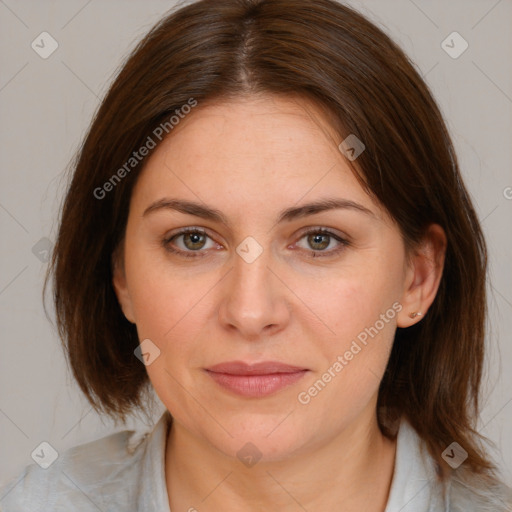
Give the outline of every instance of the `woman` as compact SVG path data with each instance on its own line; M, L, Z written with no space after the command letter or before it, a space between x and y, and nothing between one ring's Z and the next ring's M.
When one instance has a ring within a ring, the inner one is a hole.
M509 490L500 482L475 430L484 347L486 245L462 178L448 133L431 93L401 50L381 31L350 8L329 0L203 0L175 11L153 28L128 59L101 105L78 156L62 212L59 234L50 270L59 329L74 376L95 409L123 421L132 410L147 410L153 389L167 409L151 433L121 432L65 452L47 469L28 466L2 501L3 510L160 510L185 511L326 510L396 512L512 510Z

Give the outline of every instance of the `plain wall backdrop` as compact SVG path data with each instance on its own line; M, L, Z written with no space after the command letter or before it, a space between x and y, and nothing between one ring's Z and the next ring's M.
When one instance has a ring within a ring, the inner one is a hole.
M48 252L55 238L57 213L67 184L66 170L117 68L139 40L177 2L157 0L0 0L0 167L1 177L0 200L0 316L2 328L0 368L0 484L4 484L32 462L31 453L44 440L61 453L70 447L105 436L115 430L146 426L136 417L123 428L96 416L69 375L56 331L44 314L41 293ZM412 58L433 92L448 123L460 161L462 173L473 198L487 239L490 255L488 357L479 430L496 444L493 453L507 483L512 485L512 213L512 0L356 0L348 2L383 28ZM52 304L47 302L53 318Z

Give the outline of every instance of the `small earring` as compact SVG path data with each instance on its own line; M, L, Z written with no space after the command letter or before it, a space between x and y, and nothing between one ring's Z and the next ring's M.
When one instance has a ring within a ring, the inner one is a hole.
M414 312L409 314L409 317L413 319L417 316L421 316L423 314L420 312Z

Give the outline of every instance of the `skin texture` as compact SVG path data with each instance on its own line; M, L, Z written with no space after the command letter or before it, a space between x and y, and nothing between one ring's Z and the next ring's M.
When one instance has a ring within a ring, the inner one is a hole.
M396 327L408 327L424 317L409 318L409 313L419 311L426 315L440 282L446 240L442 228L432 224L421 247L408 259L398 226L363 190L337 146L341 141L314 106L301 98L252 96L197 106L152 153L132 193L124 248L114 271L114 287L125 316L137 326L140 341L149 338L162 352L146 369L157 394L174 417L166 447L166 477L171 510L228 511L283 510L338 510L341 502L345 511L381 511L385 508L393 472L395 443L383 437L377 425L376 411L378 387L387 363ZM279 361L309 369L300 381L265 398L243 398L220 387L203 369L233 359L249 362ZM373 326L397 301L402 308L307 404L299 403L298 394L309 389L365 329ZM355 209L334 209L278 223L280 211L325 198L344 198L366 207L371 215ZM221 211L228 224L164 208L142 215L151 204L163 198L190 200ZM197 255L194 259L169 252L163 244L181 228L203 228L209 237L178 236L167 245ZM235 250L250 235L264 250L256 260L248 264ZM243 464L236 454L248 441L255 445L262 457L252 468ZM310 228L325 228L349 243L345 246L332 237L318 238L304 233Z

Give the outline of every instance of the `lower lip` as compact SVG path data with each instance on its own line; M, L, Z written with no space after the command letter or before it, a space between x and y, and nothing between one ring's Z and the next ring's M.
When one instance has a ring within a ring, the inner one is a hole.
M247 397L262 397L270 395L291 385L303 378L307 370L290 373L282 373L262 375L235 375L223 373L218 373L207 370L207 373L221 386L239 395Z

